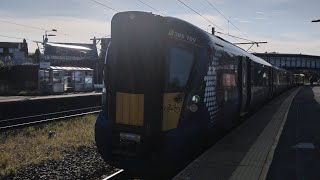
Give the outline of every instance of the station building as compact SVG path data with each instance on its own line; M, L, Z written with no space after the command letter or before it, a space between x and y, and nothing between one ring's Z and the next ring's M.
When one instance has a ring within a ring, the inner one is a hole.
M28 45L25 39L21 42L0 42L0 59L3 64L4 62L4 65L8 64L13 65L21 64L29 62L28 55Z
M255 53L253 54L263 59L273 65L278 66L276 67L286 68L305 69L309 69L320 70L320 56L307 55L301 54L289 54L271 53Z
M0 43L0 60L2 60L2 67L0 64L0 95L9 95L20 94L20 92L26 92L26 94L49 93L79 92L86 91L90 91L94 90L94 84L101 84L102 75L103 62L98 55L96 44L96 42L90 43L53 43L59 46L50 46L50 43L44 45L44 53L40 54L39 50L33 63L20 60L16 57L23 57L24 60L28 55L28 50L26 40L22 43ZM87 50L67 48L71 46L78 46L87 47Z
M282 68L286 69L296 74L304 74L306 79L308 79L312 76L315 76L318 80L320 77L320 56L319 56L300 54L270 53L253 53L254 55L259 57L263 59L273 65Z

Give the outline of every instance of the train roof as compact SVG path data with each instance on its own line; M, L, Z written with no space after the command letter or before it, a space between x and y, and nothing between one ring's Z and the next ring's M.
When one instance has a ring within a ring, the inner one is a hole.
M206 40L208 45L210 43L217 44L225 48L225 50L231 51L237 55L246 56L248 57L255 62L271 67L272 65L261 58L258 57L253 55L254 54L249 53L243 49L237 46L218 36L214 35L211 34L192 24L184 20L178 18L167 16L163 18L165 18L170 20L179 22L183 22L187 24L192 28L199 33L201 33Z
M248 57L255 62L261 64L272 67L272 65L261 58L260 58L249 53L243 49L237 46L218 36L214 35L211 34L192 24L184 20L178 18L167 16L162 16L146 12L138 11L128 11L124 12L120 12L114 15L114 17L119 15L121 14L130 13L134 14L147 15L151 16L164 18L165 21L170 22L175 25L178 26L180 25L180 28L185 29L188 31L190 31L198 36L204 42L200 42L204 45L216 44L222 47L224 47L224 50L231 52L236 55L241 56L246 56Z

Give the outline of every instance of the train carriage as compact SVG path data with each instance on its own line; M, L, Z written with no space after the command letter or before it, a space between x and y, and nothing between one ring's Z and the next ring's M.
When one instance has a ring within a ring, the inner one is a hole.
M286 84L284 71L274 68L271 64L216 36L210 34L185 21L171 17L164 17L144 12L122 12L117 14L112 18L111 27L111 35L112 39L107 51L105 66L105 86L103 96L103 109L97 119L95 130L96 143L100 154L109 164L128 169L137 169L154 165L164 164L172 168L174 163L184 159L208 144L219 129L229 129L237 123L238 118L261 104L278 92L283 91Z

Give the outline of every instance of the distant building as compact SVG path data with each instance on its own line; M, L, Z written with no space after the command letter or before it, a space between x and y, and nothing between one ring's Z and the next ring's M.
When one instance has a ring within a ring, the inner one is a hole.
M94 70L94 76L93 80L95 84L102 84L102 74L103 66L99 57L96 44L97 44L96 38L94 38L92 43L46 43L44 46L44 53L40 59L40 62L50 62L51 66L74 67L79 67L90 68Z
M55 46L49 45L51 44L46 44L44 50L44 55L43 60L51 63L69 61L91 61L98 60L98 54L96 46L96 44L82 43L53 43L56 44L62 45L61 47ZM86 50L67 48L69 47L63 47L63 45L69 45L85 47L90 49L91 50Z
M0 42L0 60L5 64L20 64L27 63L28 61L28 45L25 39L23 42Z
M255 55L262 58L271 64L277 66L277 67L293 69L303 69L316 70L320 70L320 56L307 55L301 54L291 54L271 53L254 53L254 55Z

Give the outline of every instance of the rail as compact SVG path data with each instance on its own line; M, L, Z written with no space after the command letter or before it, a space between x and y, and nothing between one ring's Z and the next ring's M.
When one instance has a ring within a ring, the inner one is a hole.
M36 115L26 116L22 117L12 118L1 120L0 121L0 129L7 129L22 126L30 125L35 124L52 121L55 121L63 119L81 116L91 114L99 113L101 108L101 106L93 106L95 107L90 107L77 109L69 110L62 111L49 113Z
M119 170L112 174L102 179L104 180L108 180L114 178L118 178L118 176L116 175L118 175L124 171L123 169L119 169Z

